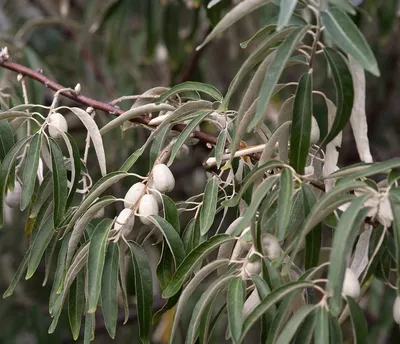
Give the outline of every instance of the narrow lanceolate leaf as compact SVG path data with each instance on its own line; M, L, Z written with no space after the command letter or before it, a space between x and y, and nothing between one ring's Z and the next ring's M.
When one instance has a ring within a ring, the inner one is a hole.
M41 146L42 134L36 133L33 137L29 145L29 149L26 157L24 169L22 179L22 189L20 209L25 210L31 201L35 186L40 155L40 150Z
M319 223L307 234L306 239L305 256L305 260L304 264L305 266L305 270L309 270L309 269L317 266L319 262L320 250L322 242L322 225L323 224ZM302 183L301 190L303 202L304 215L306 218L309 214L312 208L317 203L317 199L312 189L308 184Z
M73 154L73 162L70 163L73 164L73 168L75 172L74 175L74 179L70 181L72 184L69 193L66 205L67 208L71 205L75 195L75 192L78 186L80 180L81 168L81 161L80 157L79 148L72 136L68 133L66 133L66 135L72 148Z
M185 82L180 84L173 87L164 93L156 100L156 105L164 102L170 97L174 95L182 92L191 91L195 91L207 94L213 98L218 101L222 101L222 94L214 87L210 85L198 82Z
M177 207L175 203L172 199L165 195L162 195L163 203L164 204L165 220L171 224L178 234L179 232L180 234L180 224L178 212Z
M328 134L324 139L323 143L328 143L334 139L344 128L349 121L352 111L354 99L354 95L353 82L350 70L343 56L335 50L328 47L324 49L324 53L332 72L336 91L336 103L337 109L334 121Z
M111 219L103 219L97 226L91 238L88 259L88 306L87 313L93 313L96 311L101 289L101 284L106 253L108 236L112 223Z
M257 188L253 196L250 204L241 221L235 229L232 235L235 236L239 235L250 223L255 216L258 209L261 203L265 197L275 184L277 180L277 176L270 176L261 183Z
M118 283L119 261L119 247L117 243L110 243L107 250L101 286L101 305L106 329L112 339L114 338L116 329L118 313Z
M154 140L151 146L149 155L150 163L149 170L151 170L164 144L165 140L167 136L170 132L170 126L165 126L154 139ZM129 170L133 165L136 161L135 159L136 157L137 156L133 155L132 159L128 159L121 168L120 170L122 170L129 171Z
M32 137L26 137L13 146L13 147L7 154L4 158L0 166L0 229L3 224L3 219L4 199L7 189L8 180L10 176L13 172L15 168L14 163L16 159L19 152L24 146Z
M181 264L185 256L185 251L183 243L178 233L172 225L163 218L157 215L154 215L149 217L149 218L153 223L159 229L163 235L168 246L173 256L174 261L176 267Z
M201 235L206 234L211 227L214 221L215 216L218 197L218 181L216 176L210 179L207 183L204 194L203 201L200 211L200 231Z
M214 28L210 34L209 34L201 45L196 48L196 50L200 50L203 47L213 39L234 24L239 20L248 14L252 12L258 8L270 2L270 0L245 0L241 2L223 17L220 21Z
M316 317L316 312L311 312L305 319L298 330L296 336L294 340L294 343L299 344L310 344L312 343L313 333L315 327Z
M84 313L85 301L85 276L83 272L84 271L80 271L70 288L68 298L68 314L69 322L72 334L74 340L78 339L80 332L82 317Z
M329 313L329 326L331 342L332 343L342 344L343 342L342 332L340 326L339 321L338 323L338 318Z
M175 311L172 325L169 339L169 343L173 344L175 339L175 333L178 327L179 323L180 317L186 306L188 300L192 295L194 291L201 282L209 275L220 267L229 265L229 259L219 259L221 260L216 260L203 267L184 288L180 297Z
M357 344L368 343L368 327L363 310L360 307L356 301L351 297L347 296L346 298L349 308L351 318L353 326L353 331L354 343Z
M191 134L202 121L208 116L210 112L208 111L200 111L194 119L190 121L190 122L178 137L175 143L172 148L171 154L168 162L168 166L170 166L173 162L180 149L185 142L190 136Z
M322 20L326 30L342 50L354 57L363 68L369 71L375 76L379 76L380 74L378 65L373 53L366 40L355 24L347 14L338 9L333 7L328 10L321 13Z
M285 236L287 231L287 227L290 219L290 213L292 208L293 190L293 179L292 172L289 168L285 168L281 173L279 181L280 188L279 192L278 201L278 208L277 210L278 214L277 218L278 234L278 239L279 241L283 240Z
M14 137L9 122L6 120L0 120L0 163L11 149L14 145Z
M360 160L367 163L371 163L373 161L371 155L368 137L368 128L365 108L366 104L365 98L366 94L366 86L365 73L362 68L352 56L349 56L349 65L353 81L354 97L353 107L351 114L350 121L356 144L357 150L360 156Z
M292 16L297 4L298 0L281 0L280 4L280 8L277 26L277 30L279 31L280 30L288 24Z
M315 343L329 343L329 311L323 306L318 308L316 312L315 319L315 326L314 339Z
M65 233L68 233L73 227L75 223L85 212L96 199L104 192L110 187L116 183L129 175L128 173L119 171L109 173L107 176L101 178L91 189L84 200L80 205L72 217L66 229L65 228Z
M296 332L299 328L305 319L310 313L314 311L316 306L312 305L306 305L298 310L290 319L282 331L276 342L276 344L290 344Z
M244 299L245 287L244 282L241 277L235 277L234 279L230 280L228 289L227 298L227 310L229 326L230 332L234 343L237 343L240 337L243 322L242 309L243 311Z
M54 140L50 139L49 143L51 150L52 169L53 179L53 195L54 217L54 225L57 229L58 224L63 220L64 214L68 194L67 185L67 173L62 153L58 145Z
M400 263L400 188L396 187L391 189L389 193L389 198L393 215L393 231L395 248L396 256L396 261ZM397 286L400 286L400 264L397 264ZM399 288L397 293L400 293Z
M92 117L85 111L76 107L70 108L70 110L79 118L86 128L90 136L93 143L93 146L95 150L97 158L100 168L101 174L103 177L107 174L106 169L106 164L105 153L104 149L103 142L99 129L96 123Z
M357 13L350 0L329 0L329 2L339 8L348 13L352 15L354 15Z
M243 324L242 333L240 341L242 341L245 336L252 326L256 323L258 319L274 305L287 295L293 292L299 291L303 289L313 287L313 283L307 282L302 282L298 281L289 283L275 290L264 299L261 302L248 316L245 320Z
M20 264L11 281L9 286L5 292L4 291L3 297L4 299L12 295L18 283L25 271L26 270L30 254L30 249L28 249L28 250L25 254L23 259Z
M235 276L230 275L226 276L222 276L219 278L202 294L193 311L187 332L186 344L194 344L198 335L198 329L200 325L201 320L205 317L205 312L212 312L213 310L209 308L213 301L218 295Z
M95 323L95 314L93 313L87 313L85 317L84 336L84 344L88 344L94 339Z
M312 121L312 73L302 75L296 93L294 101L290 140L290 163L296 171L303 175L310 147L310 141Z
M41 260L45 250L50 242L51 239L54 233L53 215L51 214L46 220L40 228L33 241L31 245L31 252L28 263L27 273L25 278L28 279L32 277L36 270Z
M236 193L234 197L227 201L222 202L223 207L233 207L237 205L245 191L253 184L255 180L259 179L262 176L268 171L274 169L279 168L285 165L281 162L276 160L272 160L254 168L251 171L245 178L242 182L241 189Z
M224 152L227 138L227 130L222 130L218 136L217 141L215 148L215 156L216 160L217 168L220 168L221 165Z
M129 242L129 249L134 269L135 288L137 299L137 309L139 328L139 332L142 343L150 343L150 339L152 320L153 288L152 284L152 275L149 263L144 250L137 244L133 242Z
M141 115L149 113L164 111L174 111L175 109L174 107L168 104L158 104L160 105L152 104L148 104L133 108L125 112L114 119L101 128L100 133L101 135L105 135L108 132L118 127L123 124L123 123Z
M235 239L231 236L226 234L220 234L212 237L207 241L200 244L188 254L184 260L177 269L174 274L171 281L163 293L163 298L167 298L171 297L177 293L187 278L193 271L200 262L212 251L224 243Z
M360 227L366 216L369 208L364 208L364 203L369 197L366 195L355 198L346 211L342 215L335 230L330 258L330 263L329 267L328 280L326 287L326 291L333 292L333 296L330 300L330 308L333 315L338 315L342 309L342 297L341 293L342 289L346 266L346 258L352 247L354 241L359 231Z
M335 210L341 205L353 200L354 196L347 193L357 188L361 190L366 188L366 184L362 182L349 181L345 183L341 183L333 188L330 192L326 194L313 206L305 220L298 234L297 239L290 244L287 250L287 252L293 251L290 256L287 268L289 268L291 263L303 244L308 233L327 216Z
M256 114L253 118L248 127L247 132L251 132L264 116L266 109L281 75L286 65L286 64L297 45L309 28L308 26L297 30L288 35L276 51L276 54L274 60L268 69L260 91Z

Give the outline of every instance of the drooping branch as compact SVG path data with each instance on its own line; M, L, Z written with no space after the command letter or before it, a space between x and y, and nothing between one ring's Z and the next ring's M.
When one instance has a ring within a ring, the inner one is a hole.
M14 62L4 61L0 61L0 66L6 69L10 70L37 81L53 91L59 91L66 88L38 71L36 71L20 64ZM99 101L68 90L59 92L64 96L77 102L97 110L100 110L113 115L120 115L124 113L122 109L109 103ZM215 145L217 140L215 136L199 131L193 131L193 136L205 143L209 143ZM132 119L132 122L148 125L151 119L146 116L140 116ZM187 127L183 124L176 124L172 129L181 132Z

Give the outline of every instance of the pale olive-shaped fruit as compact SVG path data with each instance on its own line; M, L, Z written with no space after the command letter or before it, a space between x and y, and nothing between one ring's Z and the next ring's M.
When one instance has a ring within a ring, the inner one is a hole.
M346 268L343 285L342 292L344 295L349 296L353 298L356 298L360 296L360 285L359 281L357 277L351 269L347 268Z
M5 203L11 208L18 208L20 204L20 200L22 191L22 189L21 185L17 180L14 185L14 189L12 190L8 190L8 191L5 198Z
M138 213L143 216L140 216L140 220L143 224L148 225L152 223L149 219L146 218L147 216L156 215L158 214L159 210L158 204L156 199L153 195L147 194L145 195L144 195L140 201L139 206Z
M174 188L175 184L175 180L173 175L170 169L164 164L158 164L154 166L152 173L154 185L157 190L162 193L165 193L170 191Z
M144 195L146 186L142 183L138 182L131 186L124 198L125 202L124 203L124 208L128 208L135 205L143 195Z
M64 133L68 131L68 125L66 120L64 116L59 113L52 113L49 118L49 133L51 137L56 139L57 138L61 137L61 133L59 132L64 132Z

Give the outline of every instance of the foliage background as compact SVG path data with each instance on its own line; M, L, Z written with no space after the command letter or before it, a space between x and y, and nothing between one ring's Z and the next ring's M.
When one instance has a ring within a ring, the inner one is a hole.
M238 44L250 37L273 14L274 6L267 6L242 20L220 38L198 52L195 48L235 0L224 0L210 10L206 10L207 0L58 0L0 0L0 44L9 47L12 59L35 69L40 68L48 75L64 85L72 87L79 82L82 86L82 93L99 100L109 101L123 95L139 94L154 86L167 86L189 80L210 83L224 93L241 64L251 51L251 47L243 50ZM365 0L360 6L360 10L354 20L367 38L378 60L382 76L378 79L367 73L367 112L371 147L374 161L380 161L400 155L400 14L397 0ZM72 343L66 317L62 319L55 333L51 337L47 333L50 318L47 313L48 287L42 288L43 271L39 271L32 279L21 284L13 297L0 301L0 343ZM394 292L376 280L362 306L367 310L370 333L369 343L393 343L400 338L399 328L393 324L391 312ZM9 212L9 224L0 230L0 291L5 290L29 243L24 237L24 215L15 210ZM185 199L203 190L206 180L205 172L201 165L210 150L201 145L196 147L189 157L172 166L178 184L171 197L176 200ZM121 165L129 154L146 139L146 131L127 131L122 137L113 132L104 137L109 168L113 170ZM27 80L30 102L50 105L53 93L37 83ZM340 166L359 161L350 129L345 135L340 156ZM0 92L12 92L14 97L22 98L14 73L0 70ZM116 341L120 343L131 342L133 336L137 338L137 330L133 316L128 324L117 329ZM83 150L86 133L80 122L67 118L71 132ZM97 324L95 343L112 343L99 320ZM117 197L122 197L133 180L126 180L113 188L112 193ZM145 156L135 165L136 173L146 172L148 165ZM280 102L278 97L270 111L270 120L273 125ZM109 216L114 216L120 211L118 202L115 209L109 209ZM221 343L224 337L223 328L214 342ZM162 299L155 299L155 306L162 306ZM297 74L295 70L289 68L289 73ZM130 104L122 103L121 107L127 108ZM62 99L65 104L71 105L68 100ZM315 108L316 118L319 109ZM206 127L202 130L213 130Z

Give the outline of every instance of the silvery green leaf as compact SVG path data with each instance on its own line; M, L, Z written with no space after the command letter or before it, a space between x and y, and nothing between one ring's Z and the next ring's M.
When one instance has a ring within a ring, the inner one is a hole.
M251 132L254 128L261 120L265 112L275 88L283 71L284 70L289 59L297 45L301 40L309 28L309 26L301 28L296 28L296 30L288 35L277 49L274 60L269 67L265 76L259 95L256 114L253 118L248 127L246 132Z
M162 195L162 198L164 206L165 220L171 224L177 233L180 233L181 231L179 218L178 211L177 207L175 203L172 199L165 195Z
M227 310L229 327L232 338L234 343L237 343L239 339L241 334L241 330L243 322L242 311L244 303L245 286L243 281L241 277L235 277L229 281L229 285L227 295Z
M105 261L101 285L101 305L106 329L110 336L110 337L114 339L116 329L118 313L118 283L119 261L119 247L117 243L110 243L108 246Z
M354 342L356 344L360 344L368 342L368 326L367 322L365 318L364 312L356 301L351 297L347 296L346 299L349 307L350 315L352 322L353 326Z
M67 173L63 157L61 150L56 142L50 138L49 143L51 150L52 171L53 179L53 195L54 217L54 225L56 229L63 219L67 200L68 195L67 182Z
M85 301L85 276L83 272L84 271L80 271L70 288L68 298L68 314L69 322L72 334L74 340L78 339L80 332L82 317L84 313Z
M163 218L157 215L152 215L154 216L149 216L149 220L160 230L163 235L168 246L173 256L174 262L176 267L180 265L185 257L185 249L182 241L178 233L172 225Z
M34 190L36 182L36 172L38 169L40 154L41 142L42 136L40 133L36 133L32 138L29 144L29 148L26 156L25 165L22 178L22 187L21 202L20 207L21 211L25 210L31 202L32 197Z
M112 220L108 219L103 219L97 226L90 240L90 245L88 257L88 290L87 313L93 313L96 311L101 289L101 283L106 254L108 234L112 224Z
M342 10L352 15L354 15L357 13L351 2L351 0L329 0L329 2Z
M282 170L279 182L280 187L278 199L277 220L277 231L278 235L277 238L279 242L284 239L287 232L287 228L289 223L290 217L290 213L292 208L293 192L293 177L292 172L288 167Z
M373 228L371 225L364 225L364 231L360 234L355 248L354 253L350 267L350 269L354 272L357 277L360 277L362 273L367 266L369 261L369 256L368 258L370 240Z
M227 136L228 134L227 130L222 130L219 134L217 140L217 142L215 148L215 156L216 158L217 168L220 168L221 165L224 152L226 143L227 141Z
M229 259L219 259L221 260L216 260L206 265L199 271L195 275L191 281L187 284L183 290L178 302L174 315L173 321L170 334L169 341L172 344L175 337L175 333L178 328L180 318L189 298L193 293L197 286L209 275L217 269L223 266L227 266L229 263Z
M296 0L281 0L280 5L280 9L277 26L277 31L279 31L288 24L291 18L296 7L298 1Z
M50 215L46 220L42 226L40 226L39 230L34 239L31 245L31 250L28 263L27 271L25 279L31 278L35 272L41 260L45 250L49 243L54 233L53 215Z
M216 209L218 197L218 181L216 175L207 182L203 198L203 202L201 207L199 216L200 222L200 234L202 235L206 234L213 224L216 213Z
M297 88L293 106L293 112L290 139L290 147L289 158L291 166L300 174L304 174L304 171L310 147L310 142L311 136L313 103L312 102L312 93L313 85L312 74L308 73L302 76Z
M270 0L244 0L237 5L229 12L224 16L214 28L211 33L207 36L201 45L196 48L196 50L199 50L216 37L238 21L239 20L248 14L252 12L258 8L270 2Z
M167 164L169 166L172 164L181 147L190 136L191 134L196 128L210 113L209 111L200 111L194 119L190 121L190 122L185 128L179 135L174 144L172 148L169 160Z
M91 189L82 203L81 203L69 222L69 223L64 232L65 234L69 232L73 227L78 219L81 217L94 201L96 201L99 196L110 187L125 177L129 176L129 174L125 172L121 171L115 171L117 172L112 172L105 176L100 179Z
M149 263L146 255L143 249L137 244L133 242L129 242L129 251L134 269L135 289L137 297L137 309L139 328L139 332L142 343L150 343L149 339L151 334L153 295L153 290L152 275Z
M198 329L201 320L207 307L213 299L222 289L226 288L227 284L234 278L234 275L220 276L202 295L196 305L193 311L187 332L187 337L186 344L194 344L198 335Z
M164 102L170 97L174 95L182 92L191 91L195 91L204 93L209 95L218 101L222 101L223 97L221 93L214 87L210 85L198 82L188 81L190 82L185 82L175 86L165 92L156 100L156 105Z
M141 94L141 95L134 103L131 108L131 109L135 108L152 103L156 100L152 98L157 97L158 97L165 92L168 91L168 88L159 86L150 89Z
M31 116L30 114L24 111L19 111L7 110L9 111L0 112L0 120L6 120L18 118L24 117L26 118L30 118Z
M13 133L11 129L10 123L6 120L0 120L0 138L1 136L0 145L0 163L11 149L14 145L14 138Z
M314 283L307 282L297 281L295 282L291 282L271 292L265 299L261 300L261 302L248 316L245 320L243 326L240 341L242 341L245 336L250 329L262 315L270 309L274 305L287 295L293 292L301 290L307 288L312 288Z
M336 137L344 128L350 119L354 101L354 93L352 76L348 65L343 56L334 49L328 47L324 49L324 54L327 60L333 76L336 92L336 101L337 111L333 122L327 136L323 140L324 143L328 143Z
M259 161L259 164L263 164L266 163L271 160L274 151L276 147L276 145L280 140L283 137L289 132L290 127L292 123L291 121L287 121L287 122L282 123L273 133L266 144Z
M374 162L371 155L368 137L368 129L365 106L366 86L365 73L363 69L353 57L349 54L349 65L352 76L354 93L354 100L350 120L351 125L358 153L361 161L368 163Z
M12 171L15 169L14 163L16 159L19 152L22 148L32 137L25 137L17 143L14 146L7 154L1 163L0 168L0 228L2 227L3 223L4 199L4 197L7 191L7 187L9 180L10 174L14 175Z
M278 344L290 344L296 332L300 326L309 314L315 310L316 305L306 305L299 309L290 319L282 331L276 342Z
M163 293L163 297L167 298L171 297L177 293L187 278L190 274L203 259L212 251L224 243L235 239L231 236L226 234L220 234L212 237L207 241L200 244L189 253L184 260L177 269L174 274L171 281Z
M81 171L81 161L80 157L79 148L74 139L70 134L66 133L65 134L67 137L70 148L72 151L70 156L72 169L71 178L71 185L66 205L67 208L71 205L77 188L79 183Z
M360 227L366 216L369 208L364 208L364 202L368 199L368 195L364 195L354 199L346 211L342 215L335 230L330 257L330 261L328 277L328 281L326 285L326 290L333 293L332 297L329 301L331 311L333 315L338 315L342 309L342 295L341 295L344 278L346 267L346 258L351 249L356 236L358 235Z
M168 104L147 104L141 106L132 108L123 113L116 118L109 122L100 130L100 134L103 135L112 130L118 127L123 124L123 123L141 115L154 112L167 111L174 111L175 109L174 107Z
M329 314L328 310L324 307L320 307L316 310L315 319L315 326L314 339L316 343L327 343L330 341L329 330Z
M23 259L17 269L11 281L9 286L3 295L3 299L4 299L12 295L27 267L28 262L30 254L30 249L28 249L23 258Z
M103 142L99 129L96 123L92 117L85 111L77 107L73 107L68 109L73 112L82 122L86 128L90 136L93 143L93 146L95 150L101 173L103 177L107 174L106 169L106 162L104 149Z
M71 234L68 245L68 251L66 261L68 266L70 262L71 262L72 258L86 228L89 223L99 211L105 208L106 206L115 202L115 197L111 196L104 196L98 200L95 204L90 207L76 223Z
M342 142L342 132L340 132L332 141L328 143L326 147L324 164L323 169L323 176L326 177L332 173L336 171L338 162L339 154L338 150L341 146ZM331 130L332 125L334 121L337 109L333 102L325 97L324 97L328 111L328 130ZM332 189L333 185L333 180L327 179L323 182L325 182L325 189L327 193Z
M253 68L267 57L271 53L271 49L279 42L295 31L298 28L289 27L273 34L261 43L256 49L245 61L241 66L239 70L230 84L228 90L220 107L219 110L223 111L227 110L231 97L238 87L240 83L244 78Z
M359 30L356 25L346 13L334 7L333 7L328 10L321 13L322 22L326 30L339 46L342 49L347 53L353 56L362 67L378 77L380 74L378 65L374 55L365 38Z
M249 225L251 221L255 216L258 209L262 201L275 184L277 181L277 176L270 176L263 181L257 188L254 193L250 204L248 208L241 221L235 229L232 235L237 236Z
M94 339L95 325L96 318L94 313L87 313L85 316L84 335L84 339L83 343L86 344L88 344Z
M283 103L279 112L278 119L278 126L280 126L284 123L292 120L293 107L294 101L294 96L292 96ZM290 132L283 132L279 138L279 159L285 163L288 159L289 152L288 147L290 135Z

